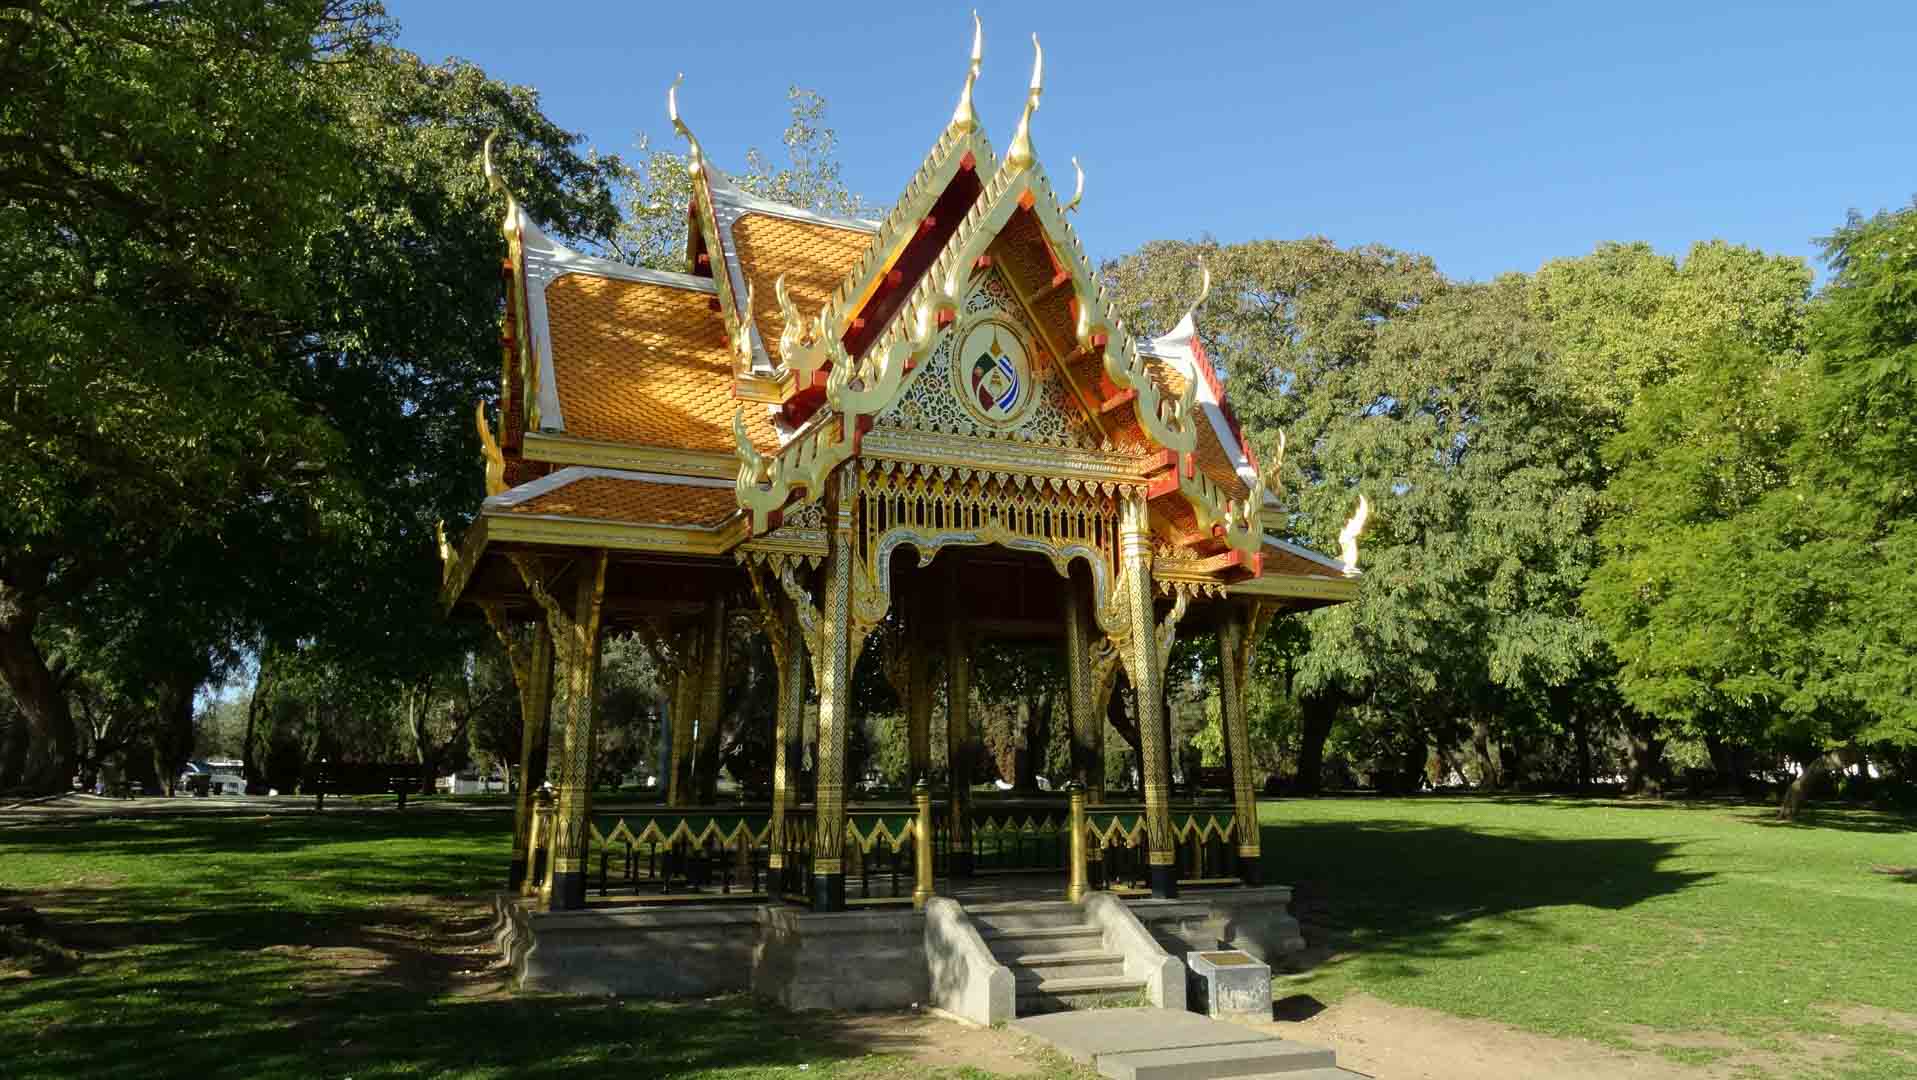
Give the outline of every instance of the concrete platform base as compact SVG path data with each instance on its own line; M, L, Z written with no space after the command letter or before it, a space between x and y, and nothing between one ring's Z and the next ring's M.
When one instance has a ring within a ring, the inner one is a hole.
M560 912L540 911L518 896L500 892L495 899L495 943L511 965L519 988L551 992L667 998L750 991L793 1009L900 1009L928 1001L929 977L924 944L924 916L905 908L818 914L782 905L714 903L669 907L624 906Z
M517 894L502 892L495 896L495 940L522 988L550 992L670 998L749 991L793 1009L891 1009L933 1003L925 915L903 907L866 908L826 915L761 899L670 904L600 905L572 911L545 911ZM1288 910L1291 891L1283 886L1188 893L1182 900L1125 899L1126 921L1146 947L1156 940L1170 955L1176 977L1163 980L1179 999L1152 1002L1181 1009L1185 952L1236 947L1267 961L1303 944ZM1060 987L1083 979L1116 977L1098 967L1118 951L1101 935L1095 947L1080 944L1074 934L1088 934L1085 907L1060 901L1038 904L1042 914L1065 928L1033 924L1060 941L1026 940L1034 931L993 922L1033 917L1030 903L977 903L961 898L961 912L1008 939L1007 954ZM1094 894L1094 905L1122 906L1111 894ZM1120 974L1135 981L1147 974L1127 969Z

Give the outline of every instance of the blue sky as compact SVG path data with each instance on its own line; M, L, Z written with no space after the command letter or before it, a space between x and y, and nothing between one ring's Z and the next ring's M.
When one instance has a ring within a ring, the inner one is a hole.
M1095 259L1118 255L1154 238L1237 240L1322 234L1341 244L1375 242L1429 254L1453 277L1481 278L1588 251L1602 240L1647 240L1670 254L1712 237L1807 257L1847 210L1905 205L1917 191L1917 2L1586 3L1452 4L979 3L986 37L978 110L1001 152L1015 124L1031 66L1031 32L1046 45L1045 96L1034 126L1036 149L1056 184L1069 193L1073 154L1089 174L1079 228ZM675 72L686 72L681 109L715 162L737 169L749 145L777 150L790 83L825 95L849 187L888 206L949 118L964 72L970 33L969 4L497 3L486 0L388 0L403 45L430 59L463 56L502 78L539 88L547 114L603 150L628 151L640 130L670 142L663 97Z

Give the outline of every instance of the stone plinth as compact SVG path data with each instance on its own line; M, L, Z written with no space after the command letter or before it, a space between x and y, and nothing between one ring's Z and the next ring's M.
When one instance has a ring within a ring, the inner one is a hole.
M523 989L568 993L613 994L647 997L682 997L744 991L750 988L754 953L760 937L761 907L745 905L704 905L681 908L631 907L552 912L535 910L531 903L500 893L497 910L501 921L496 936Z
M1288 912L1293 890L1287 885L1190 890L1177 900L1128 900L1131 911L1167 951L1178 957L1194 950L1239 949L1268 964L1305 947L1296 919Z
M929 975L925 944L925 915L906 909L815 913L793 908L769 906L762 909L762 935L750 968L752 991L792 1009L894 1009L928 1001Z
M1193 1010L1202 1012L1214 1019L1255 1019L1268 1022L1272 1017L1271 968L1240 950L1191 951L1185 958L1189 974L1187 1000Z

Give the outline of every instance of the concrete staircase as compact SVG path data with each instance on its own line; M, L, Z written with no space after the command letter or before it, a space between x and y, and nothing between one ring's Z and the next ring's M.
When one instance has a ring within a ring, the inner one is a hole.
M1071 1009L1138 1005L1146 989L1146 980L1125 974L1125 957L1106 947L1103 929L1090 921L1083 906L1063 901L1026 901L965 906L966 913L995 959L1013 972L1016 992L1015 1015L1025 1016Z

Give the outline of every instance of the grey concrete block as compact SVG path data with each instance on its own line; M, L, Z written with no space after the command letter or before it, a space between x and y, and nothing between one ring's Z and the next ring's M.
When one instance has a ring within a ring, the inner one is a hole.
M1188 1000L1192 1009L1216 1019L1247 1018L1269 1022L1272 1015L1271 972L1268 965L1256 960L1242 950L1205 950L1187 953L1186 965L1190 973Z

